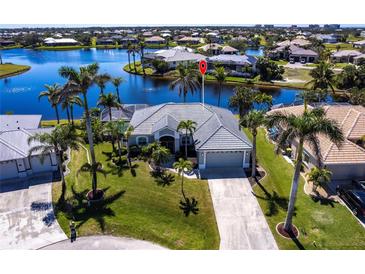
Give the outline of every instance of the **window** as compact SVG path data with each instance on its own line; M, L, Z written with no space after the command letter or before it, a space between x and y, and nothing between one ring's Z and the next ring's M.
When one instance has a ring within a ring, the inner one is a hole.
M139 146L143 146L147 144L148 142L147 137L143 136L139 136L138 138L137 136L137 143Z
M303 156L304 156L303 162L306 164L308 164L310 160L310 157L305 151Z

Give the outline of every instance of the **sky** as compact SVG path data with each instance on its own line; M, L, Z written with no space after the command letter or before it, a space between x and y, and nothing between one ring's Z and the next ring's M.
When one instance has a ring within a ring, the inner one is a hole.
M39 24L98 25L102 24L115 25L228 25L261 24L324 24L328 23L349 24L365 24L365 0L332 1L308 0L302 2L291 0L262 0L258 1L230 0L219 1L215 0L186 0L182 1L160 0L142 0L134 1L112 0L95 1L91 0L64 0L60 1L38 0L20 0L16 1L2 1L0 7L1 11L0 24L4 25L15 24Z

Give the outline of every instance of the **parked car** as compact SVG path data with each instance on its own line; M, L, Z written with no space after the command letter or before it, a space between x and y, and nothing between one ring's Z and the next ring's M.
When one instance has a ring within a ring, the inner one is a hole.
M352 211L354 215L359 216L365 216L365 191L347 189L343 187L337 187L337 193L338 195L346 204Z
M295 64L295 62L294 58L290 58L289 62L291 63L289 64Z
M353 185L354 185L360 189L364 190L365 192L365 180L354 180L352 181Z
M305 64L306 63L306 59L301 59L300 63L301 61L301 64Z

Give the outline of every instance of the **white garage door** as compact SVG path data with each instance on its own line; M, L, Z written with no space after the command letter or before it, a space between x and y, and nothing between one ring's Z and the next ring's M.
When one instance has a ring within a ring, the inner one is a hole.
M10 178L14 178L18 177L18 173L16 163L15 161L9 161L7 162L1 162L0 165L0 180L4 180Z
M231 152L208 152L206 156L206 168L221 167L242 167L243 165L243 152L238 152L233 151Z

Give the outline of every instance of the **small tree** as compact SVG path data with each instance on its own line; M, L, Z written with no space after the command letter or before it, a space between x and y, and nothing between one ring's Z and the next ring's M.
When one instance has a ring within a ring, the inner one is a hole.
M311 170L307 175L308 181L312 182L313 186L313 192L317 192L317 188L319 187L324 188L331 180L332 172L328 169L324 167L324 168L319 167L315 167L311 169Z
M54 109L56 114L57 122L58 125L60 122L59 114L58 110L59 98L60 100L61 87L58 83L51 85L45 85L46 91L42 91L39 95L38 98L40 99L43 97L47 97L49 102Z
M193 133L194 133L196 129L197 123L191 120L184 120L180 122L177 128L177 131L181 130L185 130L185 158L186 160L188 156L187 145L188 137L191 137Z

